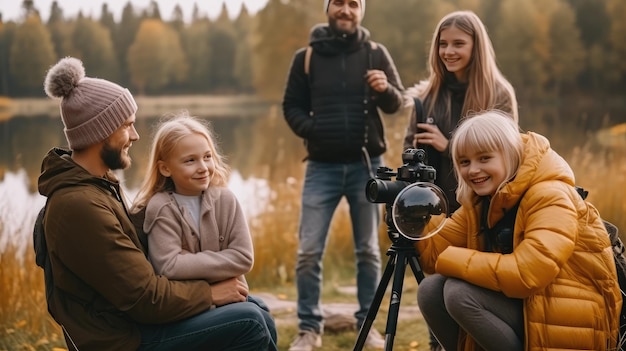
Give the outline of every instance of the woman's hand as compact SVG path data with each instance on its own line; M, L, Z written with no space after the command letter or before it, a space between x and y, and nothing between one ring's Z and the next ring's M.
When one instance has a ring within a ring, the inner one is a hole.
M442 134L438 127L434 124L422 123L417 123L417 128L422 131L414 134L413 146L417 149L418 144L425 145L430 145L436 149L437 151L442 152L448 147L449 140Z
M219 306L237 302L243 302L247 301L248 292L248 288L246 284L240 280L236 278L232 278L211 285L211 292L214 305Z

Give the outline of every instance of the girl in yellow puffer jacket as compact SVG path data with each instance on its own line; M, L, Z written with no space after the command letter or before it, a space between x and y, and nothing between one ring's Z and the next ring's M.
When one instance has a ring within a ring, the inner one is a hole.
M576 191L573 171L564 159L553 150L546 138L533 132L521 133L511 118L498 111L487 111L463 121L452 137L451 152L459 184L456 195L461 207L450 217L437 235L416 243L421 266L428 275L418 287L418 303L426 321L446 350L615 350L622 301L608 235L596 207L584 201ZM514 228L508 236L491 231L506 212L518 205Z

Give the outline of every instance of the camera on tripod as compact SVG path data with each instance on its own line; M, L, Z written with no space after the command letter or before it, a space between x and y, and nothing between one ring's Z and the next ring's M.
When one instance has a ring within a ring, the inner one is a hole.
M397 233L410 240L421 240L436 234L443 225L443 219L437 228L424 234L425 228L433 216L447 216L447 200L442 190L434 184L436 177L436 170L427 164L426 153L423 149L406 149L402 155L403 165L395 172L390 168L382 166L377 169L376 178L369 180L366 186L366 198L373 203L387 203L386 221L389 228L390 239L394 240ZM396 180L391 179L395 176Z
M388 234L393 243L387 252L389 259L360 332L353 351L361 351L379 308L388 284L393 274L392 297L388 313L385 343L385 350L392 350L399 310L406 265L410 266L418 283L425 277L419 266L418 255L414 246L414 241L425 239L437 233L444 225L447 215L448 203L443 191L434 184L436 173L434 168L426 164L426 152L422 149L406 149L402 155L403 165L395 172L389 167L378 167L376 178L368 180L365 191L368 201L375 203L386 203L385 219L388 227ZM395 176L396 180L391 179Z
M436 175L436 171L433 167L426 165L426 152L422 149L408 149L403 152L402 157L403 165L395 172L390 168L382 166L378 168L376 178L369 180L366 186L366 195L369 202L376 203L385 203L392 204L401 190L411 184L419 181L434 182ZM390 180L393 176L397 177L395 181Z

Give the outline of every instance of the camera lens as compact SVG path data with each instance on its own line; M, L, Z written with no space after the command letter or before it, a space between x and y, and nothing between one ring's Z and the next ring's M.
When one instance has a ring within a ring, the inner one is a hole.
M370 179L366 186L366 196L369 201L375 203L387 203L391 204L394 200L399 192L403 189L410 184L410 182L402 181L393 181L377 179Z
M435 234L442 228L447 211L447 200L442 190L432 183L419 182L411 185L400 192L394 202L392 209L392 214L393 222L396 228L401 235L411 240L422 240ZM429 223L434 217L441 217L441 220L437 221L438 226L434 228L427 227Z

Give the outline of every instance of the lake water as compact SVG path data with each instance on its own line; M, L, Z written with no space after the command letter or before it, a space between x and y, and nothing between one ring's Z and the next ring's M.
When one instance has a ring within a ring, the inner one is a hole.
M40 173L41 160L51 147L66 145L62 123L59 117L37 116L16 117L0 122L0 253L10 244L17 248L21 254L30 245L30 237L34 220L38 211L45 202L45 198L37 193L37 179ZM248 216L253 217L266 207L270 197L269 176L268 166L275 160L290 158L301 159L304 155L299 141L289 133L282 133L284 137L268 135L267 129L275 125L275 112L267 111L262 116L226 117L215 117L207 118L218 137L219 146L233 170L230 180L229 186L236 194ZM118 173L129 198L133 198L143 176L154 128L159 121L159 117L138 117L136 126L141 139L134 143L130 151L134 164L126 171ZM279 153L274 147L284 144L284 138L288 138L297 147L287 147ZM285 162L301 166L301 162Z

